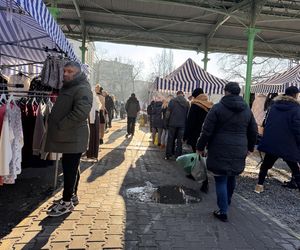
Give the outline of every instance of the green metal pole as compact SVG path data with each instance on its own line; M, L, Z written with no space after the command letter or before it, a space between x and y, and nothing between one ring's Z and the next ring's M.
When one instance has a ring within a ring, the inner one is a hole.
M244 96L244 100L249 104L250 98L250 90L252 79L252 75L253 57L254 45L254 41L256 34L260 31L257 29L252 27L248 29L248 40L247 59L247 64L246 81L245 92Z
M85 57L87 49L86 46L86 31L84 26L83 28L83 33L82 46L80 47L82 54L82 60L81 60L84 65L85 63Z
M204 70L208 71L207 70L207 66L208 62L210 59L208 57L208 43L207 39L205 39L204 44L204 58L202 60L204 63Z

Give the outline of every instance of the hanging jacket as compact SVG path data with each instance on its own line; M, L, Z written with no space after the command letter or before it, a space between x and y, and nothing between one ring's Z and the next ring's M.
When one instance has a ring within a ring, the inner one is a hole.
M257 125L249 107L245 102L242 97L235 95L228 95L223 97L219 103L215 104L209 112L205 119L201 133L196 146L197 150L203 151L207 145L208 150L207 163L207 168L215 174L220 175L232 176L242 173L245 167L245 161L248 151L253 151L256 140L257 132Z
M81 153L85 152L87 148L89 135L88 124L88 118L90 110L91 110L93 97L90 86L84 73L80 73L73 81L65 83L55 103L49 116L47 138L45 148L45 152L75 153Z
M264 132L262 139L257 149L266 153L272 154L287 160L295 162L300 162L300 105L298 101L291 97L287 96L279 96L274 99L274 103L271 108L267 115L265 123Z

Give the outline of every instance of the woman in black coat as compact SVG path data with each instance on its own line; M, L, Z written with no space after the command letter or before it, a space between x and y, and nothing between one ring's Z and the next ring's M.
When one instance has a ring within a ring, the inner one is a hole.
M162 108L162 101L155 101L153 105L152 106L152 113L151 117L152 121L152 141L154 144L155 140L156 133L158 133L158 146L162 145L161 144L161 137L163 129L163 125Z
M191 103L191 106L188 114L187 121L185 129L184 137L184 141L186 141L186 143L192 147L194 153L195 151L196 153L196 144L201 132L202 126L208 112L211 108L212 108L213 104L212 102L208 101L208 97L204 94L203 95L203 90L200 88L198 88L193 91L192 95L194 98Z
M300 161L300 105L297 100L299 89L294 86L286 88L284 96L280 96L274 99L274 103L265 118L265 123L264 134L258 147L258 150L266 153L262 164L260 168L258 183L255 188L255 192L259 193L263 191L263 184L266 176L269 169L271 169L278 158L282 158L287 163L291 170L297 186L300 191L300 172L298 164Z
M218 104L215 104L209 112L205 120L200 137L197 143L197 149L199 154L204 154L204 150L206 146L208 151L207 156L207 168L214 174L217 198L218 210L214 212L214 216L223 221L227 221L227 212L235 186L235 177L243 172L245 166L245 162L248 152L252 152L256 143L257 129L257 125L250 109L241 96L239 96L240 88L237 83L231 82L225 86L225 95Z

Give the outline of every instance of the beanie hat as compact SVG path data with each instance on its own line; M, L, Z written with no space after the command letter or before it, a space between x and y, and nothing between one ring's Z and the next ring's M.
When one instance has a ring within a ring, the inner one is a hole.
M194 91L192 92L192 96L195 98L199 95L204 93L202 88L198 88L194 89Z
M299 89L295 86L291 86L285 89L285 95L290 96L297 95L295 94L299 93Z
M230 82L228 83L227 83L224 89L225 91L230 93L231 94L235 95L239 95L241 90L238 83L234 82Z

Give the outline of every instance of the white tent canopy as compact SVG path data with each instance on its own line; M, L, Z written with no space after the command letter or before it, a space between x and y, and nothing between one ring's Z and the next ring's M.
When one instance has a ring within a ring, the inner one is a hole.
M157 77L155 81L158 91L161 92L175 93L180 90L186 93L191 93L194 89L199 87L203 89L204 93L209 94L222 94L227 81L214 76L209 73L196 64L193 60L189 58L186 62L174 71L165 77L161 78Z
M268 79L257 84L251 86L251 93L259 93L263 94L274 93L284 93L284 91L287 87L291 86L295 86L300 87L300 65L298 65L282 73L276 74Z

